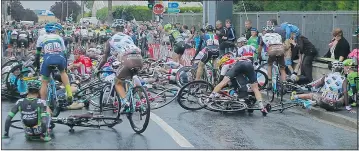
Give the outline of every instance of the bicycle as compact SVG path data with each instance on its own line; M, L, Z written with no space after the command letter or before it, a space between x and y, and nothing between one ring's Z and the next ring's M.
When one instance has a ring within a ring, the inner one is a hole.
M255 110L261 110L261 108L256 108L255 105L256 100L255 100L253 92L250 92L249 86L244 76L240 75L230 81L232 81L231 87L230 85L230 90L223 90L219 92L220 96L219 98L215 98L211 101L206 102L204 100L208 99L214 88L211 84L206 81L201 80L199 81L194 81L187 84L180 89L177 99L178 102L181 107L187 110L199 110L204 108L211 111L218 112L236 112L246 110L251 113ZM195 100L194 101L189 98L183 98L186 93L190 95L200 95L198 96L194 96ZM231 90L236 91L238 95L230 94ZM265 112L262 112L263 116L267 116ZM192 105L186 105L185 102L188 102ZM205 90L199 91L201 87ZM199 106L193 107L194 104ZM265 107L269 109L268 106Z

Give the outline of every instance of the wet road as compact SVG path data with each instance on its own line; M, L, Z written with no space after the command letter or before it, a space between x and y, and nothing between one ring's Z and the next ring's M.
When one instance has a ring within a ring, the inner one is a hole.
M134 133L127 119L123 116L124 122L111 129L104 127L100 129L75 127L75 134L68 133L69 127L57 124L54 133L55 138L50 142L27 142L21 130L10 129L10 139L2 139L2 149L357 149L357 143L358 143L356 130L338 127L304 115L296 109L291 110L287 110L283 113L274 112L264 117L256 110L252 116L247 113L240 113L228 115L203 110L195 112L190 112L183 109L175 101L163 108L152 111L150 123L146 131L141 135ZM13 105L8 102L2 102L2 131L3 131L5 119L8 111ZM59 117L65 117L72 114L86 113L85 110L62 112ZM20 119L18 115L13 119Z

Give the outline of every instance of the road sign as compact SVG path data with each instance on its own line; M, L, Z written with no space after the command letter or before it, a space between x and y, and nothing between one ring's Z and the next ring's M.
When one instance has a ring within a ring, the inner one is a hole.
M168 8L167 13L180 13L180 9L176 8Z
M153 13L157 15L162 14L163 14L163 13L165 10L164 6L161 4L155 4L153 8Z
M179 3L175 2L169 2L168 4L168 8L178 8L179 7Z

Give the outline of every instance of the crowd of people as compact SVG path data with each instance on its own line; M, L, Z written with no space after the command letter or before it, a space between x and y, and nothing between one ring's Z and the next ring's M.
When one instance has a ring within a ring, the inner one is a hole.
M139 72L143 66L143 58L148 57L148 44L157 41L171 45L173 54L169 72L176 72L172 68L177 69L183 66L183 55L187 48L195 48L196 52L192 59L198 63L195 79L201 80L205 64L210 60L214 61L215 68L220 69L219 83L215 87L206 102L214 101L219 96L219 92L234 79L247 79L254 94L262 113L268 113L265 103L260 92L254 67L254 61L267 61L268 67L267 71L268 79L267 89L272 90L272 66L275 61L280 69L280 78L281 82L290 81L295 83L304 84L317 88L321 88L319 92L298 95L293 93L290 99L310 99L312 104L317 104L329 110L335 110L344 106L347 111L354 112L350 104L356 103L356 96L359 86L356 81L358 77L357 64L358 54L350 54L350 45L343 36L343 30L336 28L333 32L333 38L329 45L329 50L326 56L335 59L330 64L331 73L313 82L312 71L312 61L319 53L312 43L302 34L297 26L286 22L280 24L274 19L267 21L260 34L259 29L253 28L250 19L245 22L246 31L238 38L230 20L217 21L214 26L209 24L198 30L193 25L190 29L187 25L175 24L162 24L151 21L142 23L127 21L118 18L110 25L93 25L49 23L40 25L22 26L6 25L2 36L10 37L4 44L10 48L19 46L13 45L20 41L24 43L26 48L35 49L35 61L34 65L41 75L41 82L36 80L28 82L28 92L26 97L18 101L6 120L4 138L8 137L9 128L11 124L11 120L19 110L24 109L25 104L32 106L28 113L34 110L40 109L39 113L43 116L42 129L40 133L43 140L48 141L49 119L52 112L50 108L46 105L47 91L50 73L49 66L56 65L60 72L60 76L68 101L72 102L74 89L70 82L67 72L68 68L74 68L79 70L80 74L96 73L100 70L109 62L119 61L119 67L116 72L115 89L120 97L120 102L125 106L124 113L129 112L129 104L126 97L126 91L123 86L123 79L132 78L132 72ZM101 62L95 67L90 63L91 55L87 52L94 49L100 53L92 57L102 56ZM22 112L22 122L29 127L34 127L39 122L24 117L35 117L31 115L27 115ZM9 58L16 52L5 49ZM71 65L68 61L71 55L75 57ZM299 59L297 66L293 66L293 60ZM40 64L41 56L44 60ZM141 81L134 84L141 85Z

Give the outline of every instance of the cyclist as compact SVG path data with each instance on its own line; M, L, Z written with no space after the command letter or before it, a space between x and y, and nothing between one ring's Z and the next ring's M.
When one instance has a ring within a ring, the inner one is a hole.
M205 64L211 59L213 58L215 59L214 62L216 62L216 59L219 55L219 42L216 35L213 33L212 33L214 29L213 26L209 25L206 28L207 32L204 36L204 40L206 44L206 46L202 51L204 55L201 59L201 61L199 62L195 80L200 80L200 79L202 76ZM216 63L214 64L216 65ZM214 67L216 68L218 67Z
M293 40L297 40L300 35L300 31L298 27L294 25L287 22L285 22L280 25L280 26L282 30L285 30L285 39L283 40L286 40L290 38L291 37L291 33L295 33L295 37L294 37L295 39Z
M268 60L268 67L267 71L268 77L268 85L267 83L268 89L271 89L272 87L272 66L274 61L276 61L278 64L280 68L279 70L281 75L281 81L286 81L286 75L285 68L284 55L285 51L284 50L284 46L282 42L281 36L277 33L273 33L274 29L274 27L272 26L269 26L265 27L266 34L263 37L262 35L262 39L261 43L264 43L267 48ZM261 56L261 51L258 51L258 56Z
M225 75L223 79L213 90L207 101L210 101L219 96L218 92L228 84L232 79L237 78L237 80L239 80L243 78L242 74L243 75L248 79L248 83L250 84L251 89L253 92L260 108L261 108L261 112L263 112L268 113L266 108L264 106L262 100L261 92L259 90L256 74L252 62L255 49L245 49L243 46L237 50L235 59L236 61L233 66ZM245 42L246 37L240 37L237 41L241 42ZM248 46L251 47L253 46Z
M351 106L356 106L357 102L356 103L357 99L354 97L358 97L358 93L359 87L358 80L357 80L359 76L358 74L357 65L357 58L352 58L354 59L347 59L343 61L344 69L344 74L346 74L346 80L347 80L350 87L350 88L348 91L348 93L349 97L350 97L348 102L351 103ZM351 108L347 104L346 108L347 110Z
M172 25L171 24L166 24L164 27L164 31L168 34L169 34L171 44L172 42L173 49L175 53L173 57L173 61L177 62L181 64L182 64L181 61L182 55L184 54L185 48L185 44L184 39L180 32L178 30L174 29L172 29Z
M55 23L49 23L45 25L45 29L47 33L47 34L44 35L39 37L36 44L37 50L35 63L37 67L37 71L39 68L40 70L40 74L42 75L42 84L40 92L41 98L44 101L47 97L47 87L50 74L49 66L52 65L56 65L60 71L61 79L63 82L65 86L66 91L68 100L72 102L72 94L68 76L65 69L66 69L67 64L66 55L66 49L63 38L58 35L59 31L61 31L63 27L59 24ZM40 69L40 64L39 62L40 58L40 54L43 49L44 51L43 60L44 60L42 64Z
M89 40L89 33L86 27L84 26L83 25L80 31L80 38L81 44L82 46L87 44Z
M113 28L115 28L116 34L113 35L106 43L106 48L104 57L99 65L97 70L100 70L102 66L106 63L107 60L110 55L111 51L115 51L118 52L117 59L122 62L121 63L120 67L118 68L115 88L117 92L121 98L121 103L126 105L125 106L125 112L129 112L129 103L127 100L126 96L126 92L123 86L123 81L120 79L125 78L132 78L131 75L131 69L135 68L139 69L142 68L143 64L143 60L141 55L141 51L134 43L131 37L123 33L124 31L125 21L121 20L120 20L112 25Z
M90 74L92 69L92 62L90 58L85 56L84 48L80 49L77 49L73 52L75 60L72 65L69 66L69 69L77 69L78 73L81 75Z
M24 47L27 48L29 47L29 40L30 42L29 37L29 32L27 31L25 26L24 25L18 33L17 42L18 47L19 46L21 46L21 43L24 43Z
M346 67L344 72L350 74L349 80L344 77L341 73L343 70L343 62L336 61L332 62L329 66L333 73L329 73L329 74L307 85L316 88L320 88L321 95L320 93L299 94L297 96L295 92L292 92L291 100L304 99L310 100L308 104L304 104L307 108L308 106L317 104L323 108L327 110L336 110L340 108L344 104L346 109L350 112L356 112L351 110L351 108L348 102L349 98L348 91L348 80L354 90L356 89L356 86L354 80L355 77L358 77L357 72L352 71L356 68L352 68L354 64L352 59L348 59L344 62Z
M2 138L9 138L9 129L11 125L11 119L15 116L17 112L21 112L21 120L24 126L25 132L25 137L34 136L40 136L40 139L44 141L50 141L51 139L49 135L49 131L51 118L50 113L50 108L46 104L45 100L38 99L39 95L39 91L41 86L41 82L33 80L34 81L28 81L28 93L26 97L18 100L15 105L11 110L8 115L5 124L5 131Z
M67 47L68 49L68 45L72 43L72 39L73 31L71 27L69 26L65 29L64 33L64 37L66 49Z

